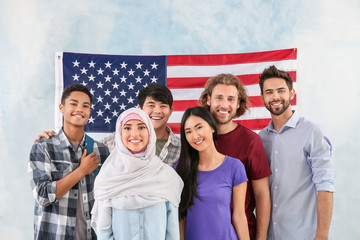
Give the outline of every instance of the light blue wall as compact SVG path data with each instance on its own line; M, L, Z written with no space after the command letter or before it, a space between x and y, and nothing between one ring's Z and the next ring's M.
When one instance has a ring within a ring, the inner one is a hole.
M262 1L258 0L170 1L132 1L128 0L88 1L38 1L2 0L0 4L0 126L0 239L32 239L33 200L27 173L27 161L33 139L43 130L54 129L54 51L63 51L118 54L192 54L251 52L298 47L298 102L300 114L323 125L333 140L337 191L335 195L334 212L331 230L331 239L360 239L360 199L358 175L360 164L358 153L360 145L360 132L357 127L359 121L360 83L358 74L360 63L360 16L360 2L356 0L339 1L329 0Z

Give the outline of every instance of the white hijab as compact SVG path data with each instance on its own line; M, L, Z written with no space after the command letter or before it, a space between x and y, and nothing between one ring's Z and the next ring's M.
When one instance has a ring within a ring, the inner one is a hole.
M155 155L156 145L156 135L149 116L143 111L137 108L130 108L122 113L117 120L115 137L116 147L106 160L101 169L95 181L94 188L95 203L91 212L92 214L91 225L96 230L97 228L106 229L111 226L111 208L122 209L136 209L150 206L168 201L170 201L174 206L178 207L180 200L183 186L183 182L174 169L164 163ZM126 148L121 139L122 123L123 119L131 113L138 114L144 121L149 132L149 142L144 152L133 154Z

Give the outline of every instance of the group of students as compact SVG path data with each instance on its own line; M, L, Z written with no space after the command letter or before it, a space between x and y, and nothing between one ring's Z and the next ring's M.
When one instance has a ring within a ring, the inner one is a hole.
M289 74L272 66L262 72L259 83L264 104L270 112L272 119L267 127L258 134L232 120L241 116L249 109L249 100L243 85L237 77L231 74L220 74L208 80L200 97L199 106L190 108L184 112L181 122L179 139L167 125L172 109L173 98L170 90L160 84L150 85L139 92L138 98L139 108L130 108L120 115L116 123L116 131L100 142L93 140L83 132L91 112L92 97L88 89L80 84L72 84L64 89L59 108L64 117L64 126L58 133L44 132L36 139L31 151L28 170L35 199L34 239L197 239L327 239L331 220L334 185L334 172L331 159L332 145L319 126L305 120L292 110L290 102L295 94Z

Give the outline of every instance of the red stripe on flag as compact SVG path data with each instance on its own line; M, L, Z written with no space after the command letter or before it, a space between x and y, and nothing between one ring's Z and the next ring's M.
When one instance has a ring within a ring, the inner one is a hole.
M249 96L250 103L250 107L264 107L264 106L261 96L251 96L250 98Z
M173 107L174 111L184 111L189 108L192 107L198 106L199 104L198 105L198 100L182 100L180 101L173 101Z
M209 78L210 77L194 77L190 78L167 78L167 87L170 89L175 89L194 88L203 88L206 82Z
M271 119L270 118L268 119L261 119L243 120L234 120L234 122L239 123L252 130L261 130L267 126Z
M234 120L234 122L239 123L247 127L252 130L261 130L267 126L271 119L270 118L268 119L261 119L243 120ZM171 128L175 135L176 134L180 134L180 123L168 123L167 125Z
M190 65L195 66L201 66L208 65L206 66L219 65L225 65L247 63L263 62L274 61L289 60L296 59L297 53L297 48L292 48L294 49L289 49L270 51L250 53L230 54L219 54L197 55L169 55L167 58L167 66L186 66Z
M246 75L237 75L237 76L244 85L258 85L259 83L259 78L260 74L250 74ZM294 83L296 80L296 72L294 71L288 71L288 72Z

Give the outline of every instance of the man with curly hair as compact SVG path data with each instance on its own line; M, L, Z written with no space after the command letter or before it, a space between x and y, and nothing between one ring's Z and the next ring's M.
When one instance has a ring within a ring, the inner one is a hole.
M252 239L266 239L270 215L270 198L268 178L271 174L267 158L260 138L256 133L244 126L235 122L234 119L239 117L245 113L249 107L249 100L244 86L238 78L231 74L220 74L211 78L207 82L199 100L201 105L210 111L216 122L219 136L218 134L217 148L219 152L241 160L245 167L249 181L246 196L245 205L248 222L250 237ZM253 210L256 209L256 218Z

